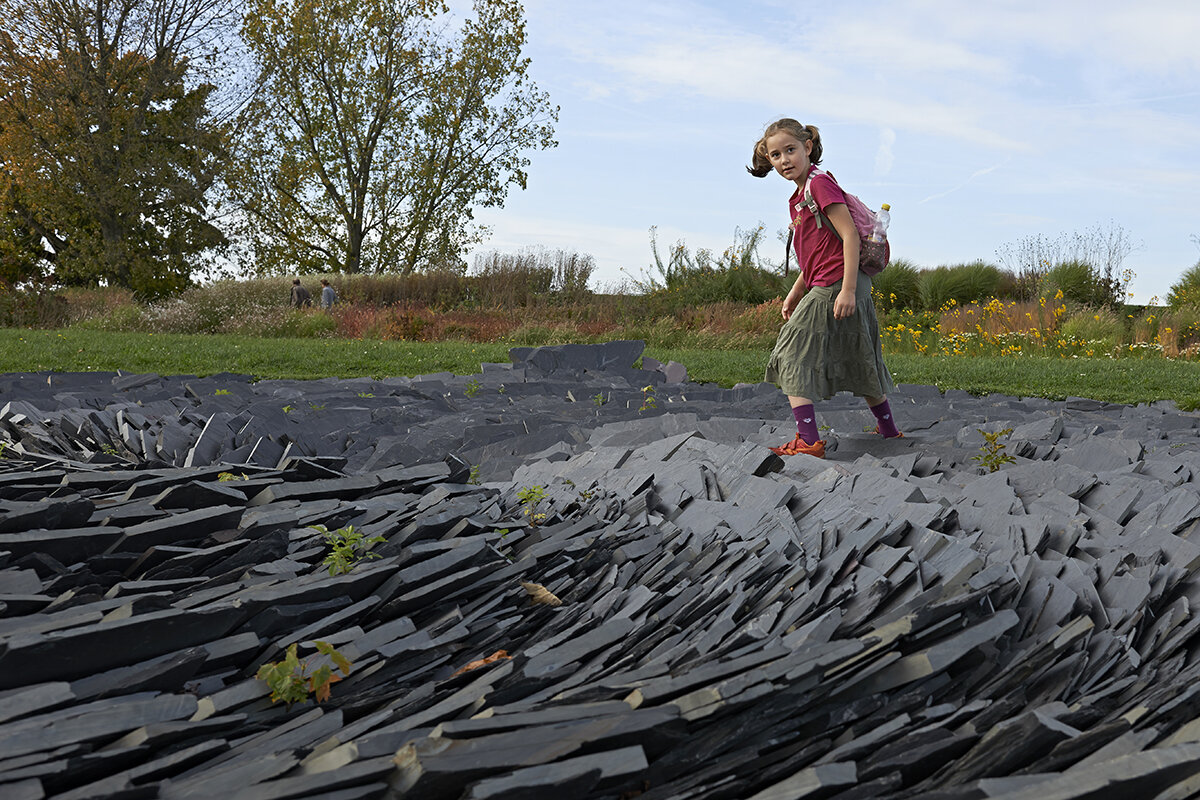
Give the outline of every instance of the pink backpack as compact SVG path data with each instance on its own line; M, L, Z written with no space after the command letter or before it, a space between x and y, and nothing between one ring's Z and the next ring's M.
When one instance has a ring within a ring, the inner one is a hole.
M875 213L856 196L843 189L848 209L860 239L859 270L869 276L874 276L883 270L890 262L890 244L886 238L881 242L871 242L869 238L874 229L876 218ZM805 184L802 207L807 207L816 215L818 228L826 226L841 240L840 235L812 197L810 189L811 179L821 171L814 169L810 174ZM789 232L785 262L785 274L787 274L787 259L791 253L794 229ZM833 174L825 172L828 176L836 182Z

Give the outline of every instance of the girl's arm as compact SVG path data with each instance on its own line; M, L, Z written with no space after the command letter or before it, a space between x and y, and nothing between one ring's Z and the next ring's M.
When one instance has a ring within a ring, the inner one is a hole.
M789 319L792 313L807 290L802 269L798 274L797 278L792 288L784 299L782 307L782 316L785 321Z
M854 314L856 306L856 296L860 243L860 239L847 206L843 203L835 203L825 208L824 212L842 239L844 264L842 285L834 304L834 319L844 319Z

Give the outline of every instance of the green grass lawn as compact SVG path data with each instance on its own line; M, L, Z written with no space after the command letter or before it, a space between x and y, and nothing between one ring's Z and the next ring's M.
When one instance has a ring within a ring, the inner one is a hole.
M446 371L461 375L478 374L481 362L508 362L508 344L432 343L335 339L268 339L228 336L123 333L73 329L49 330L0 329L0 372L91 371L200 375L229 371L263 378L375 377L410 376ZM935 357L915 355L891 355L887 360L897 382L935 385L942 389L961 389L978 395L991 392L1056 399L1077 396L1130 404L1170 399L1187 411L1200 407L1200 364L1154 357L1134 358ZM764 350L690 350L647 347L646 354L663 362L674 360L687 366L691 380L729 385L760 382L768 353Z

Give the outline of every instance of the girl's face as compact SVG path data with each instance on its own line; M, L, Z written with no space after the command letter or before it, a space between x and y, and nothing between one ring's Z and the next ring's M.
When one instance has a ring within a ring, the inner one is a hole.
M807 178L811 164L809 157L812 147L812 140L802 141L789 133L779 131L766 139L766 154L775 171L786 179L802 185Z

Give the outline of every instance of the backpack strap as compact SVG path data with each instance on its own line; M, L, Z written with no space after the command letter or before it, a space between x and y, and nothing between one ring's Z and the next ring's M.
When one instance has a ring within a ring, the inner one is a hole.
M828 218L812 196L810 186L813 176L819 171L814 168L810 173L805 183L802 207L809 207L816 218L816 223L818 228L827 227L842 242L842 237L836 228ZM832 174L825 172L826 175L836 182Z

